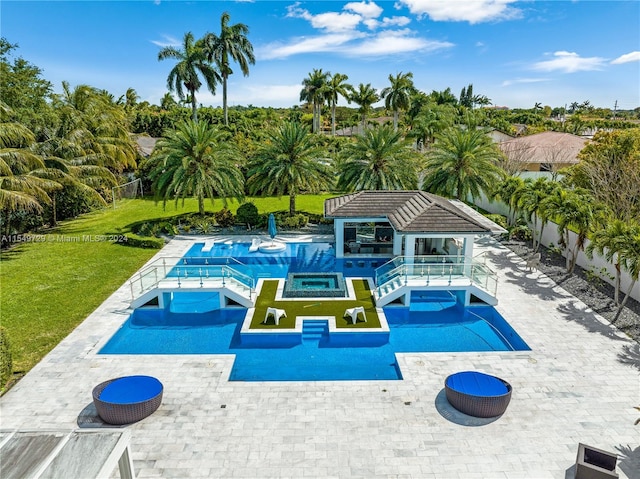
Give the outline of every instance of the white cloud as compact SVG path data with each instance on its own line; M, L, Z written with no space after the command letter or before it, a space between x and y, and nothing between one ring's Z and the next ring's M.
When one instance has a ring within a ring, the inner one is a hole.
M620 64L640 61L640 51L634 51L627 54L622 55L612 61L611 60L611 64Z
M522 84L537 83L550 81L549 79L543 78L517 78L519 79L510 80L506 80L502 82L502 86L506 87L508 86Z
M471 24L493 21L520 18L521 14L521 10L508 6L517 0L458 0L454 1L448 0L398 0L400 4L406 5L412 13L420 16L425 15L429 16L433 21L465 21Z
M331 52L339 51L342 45L361 35L356 32L348 32L350 33L330 34L318 36L297 38L292 40L287 44L270 44L256 50L256 54L257 58L266 60L273 59L280 59L299 54L319 52Z
M604 63L606 59L599 57L588 57L584 58L574 52L558 51L553 54L552 60L546 60L535 63L532 68L538 71L560 71L566 73L574 73L580 71L590 71L602 69Z
M324 30L328 32L336 32L355 29L362 20L362 16L356 13L340 12L329 12L313 15L307 10L300 8L298 3L288 7L287 17L296 18L301 18L309 21L314 28Z
M361 15L362 17L367 18L375 18L379 17L384 10L373 2L361 1L363 2L351 2L346 4L343 8L345 10L351 11Z
M151 43L163 48L169 46L178 47L182 45L181 41L171 36L167 35L162 35L164 38L164 40L151 40Z
M423 52L439 50L453 47L453 43L445 42L431 41L418 37L414 36L412 31L405 29L398 31L393 31L389 30L381 32L378 35L370 37L356 45L351 45L344 53L351 56L356 56L363 57L370 56L374 57L392 54L422 51Z

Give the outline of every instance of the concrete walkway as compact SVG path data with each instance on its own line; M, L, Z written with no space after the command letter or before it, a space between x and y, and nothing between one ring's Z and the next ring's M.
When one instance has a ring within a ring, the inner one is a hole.
M431 353L398 355L404 381L368 381L242 383L226 381L234 358L222 355L174 356L98 356L97 351L129 316L130 286L123 285L0 400L2 429L68 429L99 426L91 400L92 387L109 378L131 374L146 374L158 377L166 387L162 406L151 416L126 428L132 432L131 448L137 477L188 478L462 478L573 478L578 442L620 454L617 471L624 478L640 478L640 425L633 426L640 413L632 408L640 405L640 345L623 336L575 298L538 273L526 272L523 261L498 244L486 239L478 249L486 251L491 267L499 273L498 309L533 350L510 353ZM513 396L505 415L496 419L475 419L457 412L445 401L443 383L448 374L463 370L477 370L500 376L513 384ZM158 255L177 256L189 249L194 239L175 239Z

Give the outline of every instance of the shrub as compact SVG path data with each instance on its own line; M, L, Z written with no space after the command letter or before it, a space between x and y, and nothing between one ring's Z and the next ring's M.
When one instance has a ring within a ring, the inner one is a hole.
M214 224L208 218L204 217L205 218L194 219L192 224L198 234L208 234L214 232Z
M485 217L502 227L506 229L509 227L508 222L506 216L498 214L486 214Z
M231 211L225 207L224 208L215 213L214 217L219 226L224 228L233 226L235 223L235 217Z
M306 226L308 222L308 217L303 214L296 214L296 215L284 217L282 221L282 227L287 228L294 229L298 229L302 228Z
M238 223L245 224L251 227L257 226L260 219L260 216L258 212L258 208L252 202L248 202L239 206L236 213L236 219Z
M126 234L126 241L119 243L128 246L143 248L156 249L161 249L164 245L164 241L162 238L150 237L145 237L139 236L135 234Z
M12 356L9 342L6 331L3 327L0 327L0 389L3 389L11 377L13 371Z

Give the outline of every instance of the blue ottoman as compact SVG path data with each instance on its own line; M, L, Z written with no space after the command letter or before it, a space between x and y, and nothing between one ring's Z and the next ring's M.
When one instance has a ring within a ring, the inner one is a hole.
M453 374L445 379L445 390L447 399L452 406L459 411L472 416L485 418L499 416L504 413L511 399L512 387L508 382L494 376L474 371L466 371Z
M163 392L163 385L158 379L148 376L127 376L109 380L99 384L92 390L93 401L99 416L107 423L117 425L129 424L140 420L152 414L161 404Z

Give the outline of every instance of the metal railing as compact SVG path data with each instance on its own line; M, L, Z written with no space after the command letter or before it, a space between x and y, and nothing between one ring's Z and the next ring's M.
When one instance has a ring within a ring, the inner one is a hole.
M429 285L435 282L444 282L449 285L455 280L468 279L470 283L475 284L495 296L497 291L497 274L490 269L484 262L484 257L481 262L475 258L471 259L459 256L417 256L411 257L401 256L393 259L376 269L375 284L379 297L396 289L401 286L418 282L423 285Z
M196 284L203 288L205 282L219 280L222 287L233 289L244 288L248 289L250 300L255 290L255 277L251 268L235 259L230 257L212 258L186 258L164 257L151 263L130 280L132 300L157 286L164 280L175 280L180 288L185 281L190 285Z

